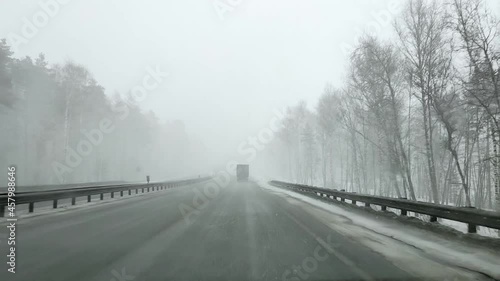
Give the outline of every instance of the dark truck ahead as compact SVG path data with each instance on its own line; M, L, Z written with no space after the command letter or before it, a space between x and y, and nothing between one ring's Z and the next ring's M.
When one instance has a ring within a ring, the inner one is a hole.
M249 165L245 164L238 164L236 168L237 181L248 181L249 177Z

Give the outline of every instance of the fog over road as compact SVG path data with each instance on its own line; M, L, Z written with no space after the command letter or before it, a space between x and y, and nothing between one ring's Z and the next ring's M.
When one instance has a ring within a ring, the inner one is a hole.
M188 224L178 208L180 203L193 206L194 188L203 189L203 183L137 196L107 204L102 204L20 220L17 227L17 240L18 244L16 274L8 274L5 269L0 271L0 280L47 280L56 281L97 280L101 281L150 280L422 280L409 275L375 252L338 233L300 207L290 203L283 197L268 191L251 182L236 183L232 182L198 213L190 216ZM6 252L5 243L1 243L2 253ZM2 255L2 265L6 264L6 256Z

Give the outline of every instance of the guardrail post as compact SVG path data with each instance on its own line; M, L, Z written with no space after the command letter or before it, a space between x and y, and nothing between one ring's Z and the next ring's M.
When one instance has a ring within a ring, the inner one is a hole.
M144 193L144 188L142 188L142 193Z
M469 223L468 226L468 233L477 233L477 225Z
M123 191L120 191L120 196L123 197Z
M431 216L430 218L430 222L437 222L438 221L436 216Z
M100 200L103 200L104 199L104 195L102 192L100 195Z
M357 205L357 201L355 200L351 200L352 204Z
M53 202L53 208L57 208L58 204L58 200L56 199L54 199Z
M345 202L345 199L343 198L341 198L341 202Z
M365 202L365 207L370 207L370 203Z
M76 199L77 198L73 197L72 198L71 204L74 205L76 204Z
M147 187L147 192L150 192L150 187Z
M387 206L381 206L381 210L383 211L387 211Z
M91 195L88 195L87 197L87 201L90 202L91 202Z
M403 209L401 209L401 216L407 216L407 210Z
M33 213L34 209L34 202L30 202L29 205L29 211L28 209L29 213Z
M135 192L135 194L138 194L138 189L136 187Z
M111 192L111 198L114 198L114 192Z
M128 195L131 195L131 190L129 188L128 193Z
M5 215L5 206L4 205L0 205L0 217L4 217Z

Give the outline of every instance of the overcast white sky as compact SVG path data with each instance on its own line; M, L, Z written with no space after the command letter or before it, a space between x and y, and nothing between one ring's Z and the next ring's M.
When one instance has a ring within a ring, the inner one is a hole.
M273 109L294 104L303 98L313 107L327 81L340 86L346 60L345 54L341 50L342 43L354 44L360 31L377 20L376 13L389 12L390 3L399 0L322 0L310 1L288 0L242 0L221 20L214 8L214 0L148 0L136 1L114 0L70 0L68 4L62 5L56 15L25 44L19 45L17 56L34 56L43 51L50 62L57 63L72 60L86 66L108 93L123 92L140 83L147 66L157 64L172 75L140 105L145 108L154 110L162 120L180 119L185 122L188 132L200 136L209 147L224 136L224 148L235 151L238 143L268 124ZM39 3L50 0L0 0L0 39L12 33L22 34L23 18L31 19L40 9ZM384 36L392 28L379 22L380 32ZM496 9L500 10L500 1L491 1Z

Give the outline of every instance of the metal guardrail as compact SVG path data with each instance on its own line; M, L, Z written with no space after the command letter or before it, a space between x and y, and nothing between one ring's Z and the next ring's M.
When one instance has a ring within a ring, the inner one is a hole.
M72 198L71 204L75 206L77 197L83 197L87 196L87 202L91 202L91 196L94 195L100 194L100 200L104 200L104 194L109 193L111 194L111 198L114 198L114 192L120 192L120 196L123 196L124 191L128 191L128 195L132 195L132 190L135 190L135 194L139 194L140 189L141 193L153 191L156 189L157 191L184 185L196 183L209 180L212 177L203 177L199 178L172 181L144 184L126 184L106 185L82 187L40 191L32 191L15 193L13 197L15 205L25 204L29 204L28 210L31 214L34 210L34 203L41 202L53 201L53 208L57 208L58 204L58 200ZM8 193L0 193L0 217L5 217L5 207L8 206Z
M387 207L401 210L401 216L406 216L408 211L421 214L430 215L430 222L437 222L438 217L468 224L468 233L477 233L477 226L484 226L500 230L500 213L472 208L441 205L426 202L414 201L409 200L359 194L298 184L294 184L280 181L270 181L269 184L277 187L286 188L303 192L314 193L337 200L338 197L343 203L347 199L352 201L352 205L358 202L363 202L367 208L371 204L381 206L382 211L386 211Z
M143 183L141 182L136 182L114 181L109 181L107 182L93 182L85 183L63 184L41 185L24 185L16 186L16 191L19 192L45 191L52 190L59 190L73 188L79 188L97 186L113 185L137 183ZM8 186L0 186L0 191L7 190Z

